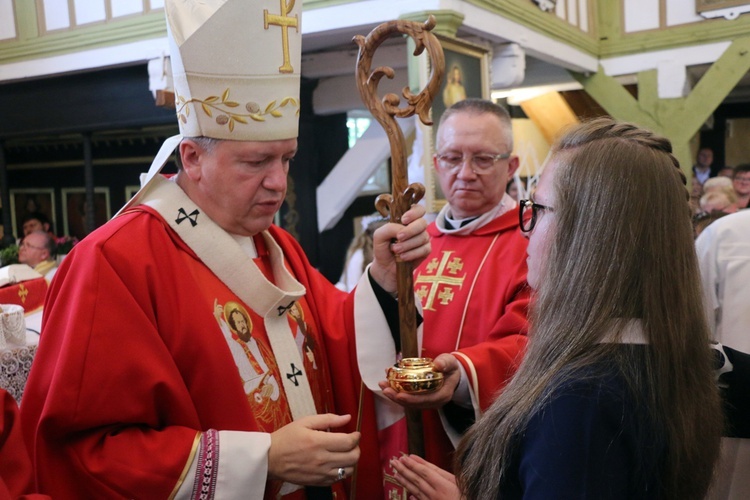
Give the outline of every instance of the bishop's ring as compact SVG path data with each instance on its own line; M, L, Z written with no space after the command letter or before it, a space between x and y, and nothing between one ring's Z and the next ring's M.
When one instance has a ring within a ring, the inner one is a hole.
M337 472L338 474L337 480L339 481L343 480L346 476L345 468L341 467L339 467Z

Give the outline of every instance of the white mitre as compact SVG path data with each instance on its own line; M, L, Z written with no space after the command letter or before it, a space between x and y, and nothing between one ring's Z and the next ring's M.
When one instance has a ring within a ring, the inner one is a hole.
M141 177L141 190L121 208L117 215L138 204L146 195L150 186L184 136L244 141L263 141L292 139L298 137L301 52L300 8L295 0L166 0L165 4L177 117L181 134L167 139L154 159L148 173Z
M294 0L167 0L165 4L170 44L170 55L174 82L176 110L181 134L186 137L202 136L220 139L263 141L296 138L298 134L301 45L300 10Z

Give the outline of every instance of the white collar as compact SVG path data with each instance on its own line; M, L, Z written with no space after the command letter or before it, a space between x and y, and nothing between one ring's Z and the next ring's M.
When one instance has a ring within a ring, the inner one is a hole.
M253 259L257 258L258 254L253 238L249 236L237 235L232 233L228 233L238 244L244 253L249 257Z
M466 219L454 219L451 214L452 212L451 207L448 203L442 208L437 217L435 222L437 227L440 232L445 234L460 235L470 234L481 227L511 210L515 209L517 205L514 199L505 192L499 203L493 208L462 227L460 227L461 222ZM446 227L446 219L451 224L458 226L456 229Z

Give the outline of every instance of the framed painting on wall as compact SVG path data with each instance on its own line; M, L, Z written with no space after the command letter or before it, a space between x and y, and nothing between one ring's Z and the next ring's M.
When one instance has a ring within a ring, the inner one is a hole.
M490 99L490 54L488 48L459 39L437 36L443 48L445 60L445 72L439 93L435 98L432 105L433 137L435 135L440 118L445 110L453 104L468 97Z
M125 188L125 203L126 203L131 200L133 196L137 193L141 186L137 185L127 185Z
M86 195L85 188L66 188L62 190L64 234L81 239L88 234L86 226ZM94 190L94 201L95 227L99 227L108 221L111 216L110 205L109 188L105 187L96 187Z
M433 123L432 128L419 123L423 143L422 158L426 191L425 200L428 212L438 212L446 202L445 197L436 181L432 158L435 151L435 141L437 129L440 119L445 110L456 102L470 97L490 99L490 50L486 47L459 39L436 35L443 48L445 60L445 73L438 93L432 103L431 116ZM428 57L418 59L423 66L419 70L420 90L428 83L431 62Z
M746 0L696 0L696 13L702 13L708 11L723 9L729 9L735 7L750 6L750 1Z
M23 218L28 214L37 212L42 214L47 217L51 224L51 230L56 233L60 232L54 227L55 219L55 196L54 189L50 188L29 188L27 189L13 189L9 190L12 227L13 233L16 237L22 237Z

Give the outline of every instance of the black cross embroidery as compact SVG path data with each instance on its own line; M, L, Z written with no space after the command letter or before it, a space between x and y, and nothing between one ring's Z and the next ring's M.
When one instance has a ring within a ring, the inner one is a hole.
M297 379L298 376L302 376L303 375L302 371L295 367L294 363L291 364L292 373L288 373L287 372L286 377L293 382L295 386L299 386L299 382Z
M283 316L294 304L295 302L293 301L286 306L281 305L277 307L277 312L279 317Z
M192 227L195 227L197 224L197 219L199 214L199 210L195 209L194 211L189 214L187 214L184 208L179 208L178 212L178 216L175 221L178 225L186 219L190 221Z

